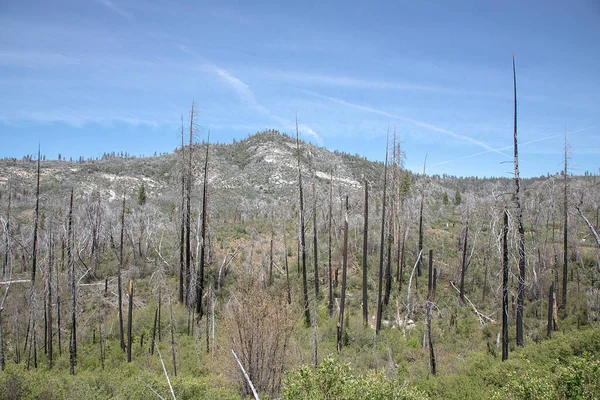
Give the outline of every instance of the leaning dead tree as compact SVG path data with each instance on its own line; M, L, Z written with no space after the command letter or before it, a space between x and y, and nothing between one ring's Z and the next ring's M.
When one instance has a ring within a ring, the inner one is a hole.
M333 314L333 291L332 268L332 222L333 224L332 215L333 191L333 169L330 174L330 191L329 202L328 225L328 289L329 293L328 308L330 318ZM287 255L286 257L286 263L287 261Z
M299 192L300 214L300 225L299 229L300 239L300 248L302 268L303 286L304 310L306 327L309 327L311 322L310 315L308 291L306 264L306 250L305 235L304 212L304 205L301 166L301 159L299 141L299 134L297 116L296 117L296 141L298 164L298 180Z
M514 94L514 172L516 213L518 228L518 264L519 270L517 296L516 329L516 342L518 346L523 346L523 326L524 304L525 272L525 241L524 228L522 218L522 211L520 197L520 184L518 158L517 123L517 103L516 80L516 73L514 55L513 56L513 72Z

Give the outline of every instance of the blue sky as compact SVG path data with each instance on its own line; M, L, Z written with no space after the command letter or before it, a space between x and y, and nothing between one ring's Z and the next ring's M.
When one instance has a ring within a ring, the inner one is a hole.
M426 153L429 173L469 176L510 176L512 169L512 52L516 58L519 108L520 165L522 176L538 176L561 171L564 129L568 132L572 172L600 171L600 4L597 0L549 1L300 1L242 1L236 2L108 0L50 1L3 0L0 9L0 157L19 157L36 152L38 141L47 157L100 157L103 152L124 151L139 155L172 151L178 144L182 113L186 119L192 101L196 101L202 138L211 129L211 140L226 143L270 127L292 134L297 113L303 138L321 146L380 160L384 159L386 131L395 127L406 155L406 167L420 172Z

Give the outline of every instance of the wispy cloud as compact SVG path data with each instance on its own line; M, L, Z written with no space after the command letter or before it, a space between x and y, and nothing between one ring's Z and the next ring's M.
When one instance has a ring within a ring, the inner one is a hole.
M451 95L462 95L492 97L502 97L507 94L485 91L466 90L436 85L421 84L410 82L378 80L376 79L364 79L341 75L312 74L303 72L279 71L263 71L260 72L272 79L276 79L299 84L340 87L356 89L379 90L393 90L407 92L422 92Z
M481 147L491 152L495 152L505 157L507 156L499 150L495 149L487 144L465 135L457 133L441 127L439 127L429 123L391 113L378 109L353 103L340 99L334 97L326 96L317 93L306 91L302 91L308 94L322 99L348 107L386 117L387 118L403 121L430 131L438 133L455 138L455 139Z
M217 66L214 66L210 68L216 74L226 83L230 86L241 100L248 106L249 106L263 114L268 116L286 129L290 129L295 126L290 120L274 114L267 108L259 103L249 85L231 73ZM320 144L323 143L322 139L314 129L304 124L299 124L298 126L299 132L306 136L310 137Z
M115 3L114 1L110 0L98 0L98 3L115 13L129 20L133 19L132 18L132 15L116 4Z

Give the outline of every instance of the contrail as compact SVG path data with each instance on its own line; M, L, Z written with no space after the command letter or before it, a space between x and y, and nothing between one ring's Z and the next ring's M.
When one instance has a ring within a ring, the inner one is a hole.
M390 118L404 121L431 131L439 133L476 145L485 149L489 152L495 152L507 158L507 155L496 149L482 142L465 135L459 134L449 130L424 122L390 113L382 110L349 102L338 98L326 96L314 92L302 90L307 94L335 103L375 114Z
M511 145L494 150L490 150L476 153L461 157L437 163L430 166L430 168L458 161L465 159L470 158L489 153L493 151L499 151L511 149L514 147ZM536 139L521 143L522 146L547 140L559 137L563 137L565 133L561 133ZM594 125L588 127L579 129L571 132L567 132L568 136L573 134L592 129L598 127L598 125Z

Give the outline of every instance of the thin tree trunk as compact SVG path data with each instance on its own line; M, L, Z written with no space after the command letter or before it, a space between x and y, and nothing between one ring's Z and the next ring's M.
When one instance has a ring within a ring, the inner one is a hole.
M502 361L508 360L508 282L509 274L508 251L508 211L505 206L504 211L503 240L503 277L502 294L503 292L502 301Z
M431 373L434 377L437 373L436 368L436 361L432 337L431 326L431 303L428 303L427 308L427 330L429 346L430 360L430 364ZM430 253L431 255L431 250Z
M434 280L433 259L433 250L431 249L429 250L428 267L428 300L431 301L433 300L433 291L434 287L433 284Z
M297 117L296 118L296 142L297 148L298 166L300 206L300 249L302 260L303 291L304 299L304 305L305 323L307 327L310 327L310 315L307 280L306 261L305 231L304 218L304 205L301 168L300 159L299 137Z
M333 316L333 291L332 268L332 214L333 192L333 169L330 174L330 190L328 222L328 283L329 299L328 303L329 317Z
M192 175L192 149L194 128L194 124L195 110L194 112L195 103L192 103L190 115L188 163L187 169L186 202L185 241L186 259L185 258L186 280L186 303L188 307L191 307L190 301L191 301L191 272L191 197Z
M70 273L70 286L72 299L71 322L71 328L69 349L70 361L70 374L74 376L77 357L77 337L76 322L77 300L77 296L75 274L75 263L73 253L73 237L72 218L73 210L74 192L72 188L71 192L68 221L67 240L67 260Z
M516 340L517 346L523 346L523 325L524 303L525 269L525 244L524 229L522 219L522 212L520 198L520 184L518 160L517 125L517 106L516 83L516 74L514 56L513 54L513 69L514 91L514 152L515 182L515 196L517 211L518 233L518 261L519 271L517 297L516 328Z
M174 372L174 376L177 376L176 353L175 350L174 329L173 313L172 308L172 304L170 304L170 327L171 341L172 359Z
M53 325L52 300L52 271L54 260L54 243L52 231L50 234L49 245L47 283L47 306L46 343L48 362L49 367L52 368L53 362L53 344L52 335L53 331L52 329Z
M319 288L318 265L318 259L317 226L317 197L316 190L314 182L312 186L313 198L313 253L314 269L315 291L315 299L318 299L319 293Z
M203 314L202 305L202 301L204 285L205 252L206 248L206 231L208 207L207 200L208 176L209 145L210 135L210 130L209 132L206 147L206 151L204 169L203 196L202 201L202 215L201 238L202 244L200 250L200 261L196 285L197 285L196 290L197 295L196 298L196 312L198 315L198 321L202 318Z
M283 223L283 235L284 245L283 243L284 249L284 262L286 277L286 282L287 302L289 304L291 304L291 287L289 277L289 271L288 254L286 224L284 218Z
M467 255L468 241L469 219L469 212L467 209L467 216L465 226L465 231L463 243L462 265L461 270L460 294L461 303L465 304L464 291L464 282L467 266Z
M131 279L129 282L129 299L128 306L128 327L127 350L127 363L131 362L132 352L132 324L133 302L134 291L133 288L133 282Z
M346 209L344 217L344 236L343 253L342 276L342 284L340 304L340 309L338 318L337 331L337 351L340 352L342 348L343 344L344 311L345 309L346 285L347 273L348 245L348 197L346 194Z
M157 322L158 316L158 306L155 310L154 325L153 323L152 338L150 352L151 355L155 354L154 353L154 349L156 341Z
M554 286L555 285L551 284L548 294L548 304L547 325L547 337L551 339L551 335L553 328L553 312L554 306L553 308L554 302Z
M565 308L567 303L567 285L568 263L568 208L567 195L568 191L567 180L567 135L565 129L564 142L564 177L563 200L563 266L562 289L562 308Z
M97 312L98 325L99 339L99 345L100 355L101 367L103 371L104 369L104 353L103 340L102 325L102 321L100 307L100 303L98 303Z
M362 301L363 315L364 325L367 326L368 324L368 289L367 285L368 269L368 182L365 177L364 184L364 193L363 234L363 261L362 265L363 269L362 274Z
M122 269L124 265L124 231L125 209L125 190L123 193L122 205L121 220L120 245L120 254L117 274L118 308L119 329L120 343L121 350L125 351L124 327L123 324L122 301Z
M40 148L38 147L37 174L36 195L36 199L34 219L33 243L32 254L31 286L32 293L33 293L35 281L37 266L37 246L38 238L39 212L40 181Z
M186 220L185 197L186 190L185 169L185 154L184 135L183 118L182 116L181 135L182 142L181 153L181 164L182 168L181 173L181 208L180 210L181 214L180 237L180 246L179 259L180 263L179 280L179 301L182 305L184 302L184 285L185 255L185 224Z
M2 273L3 278L6 278L6 268L8 264L10 248L9 237L10 239L10 219L11 209L12 187L12 181L9 185L8 196L7 216L7 220L4 229L4 237L5 251L3 256L3 260Z
M382 292L384 259L385 235L385 222L386 200L387 178L388 145L388 142L386 138L386 155L384 167L384 184L383 189L382 212L380 246L380 251L378 285L377 315L376 320L376 333L378 333L381 328L382 310L383 306L382 297Z

